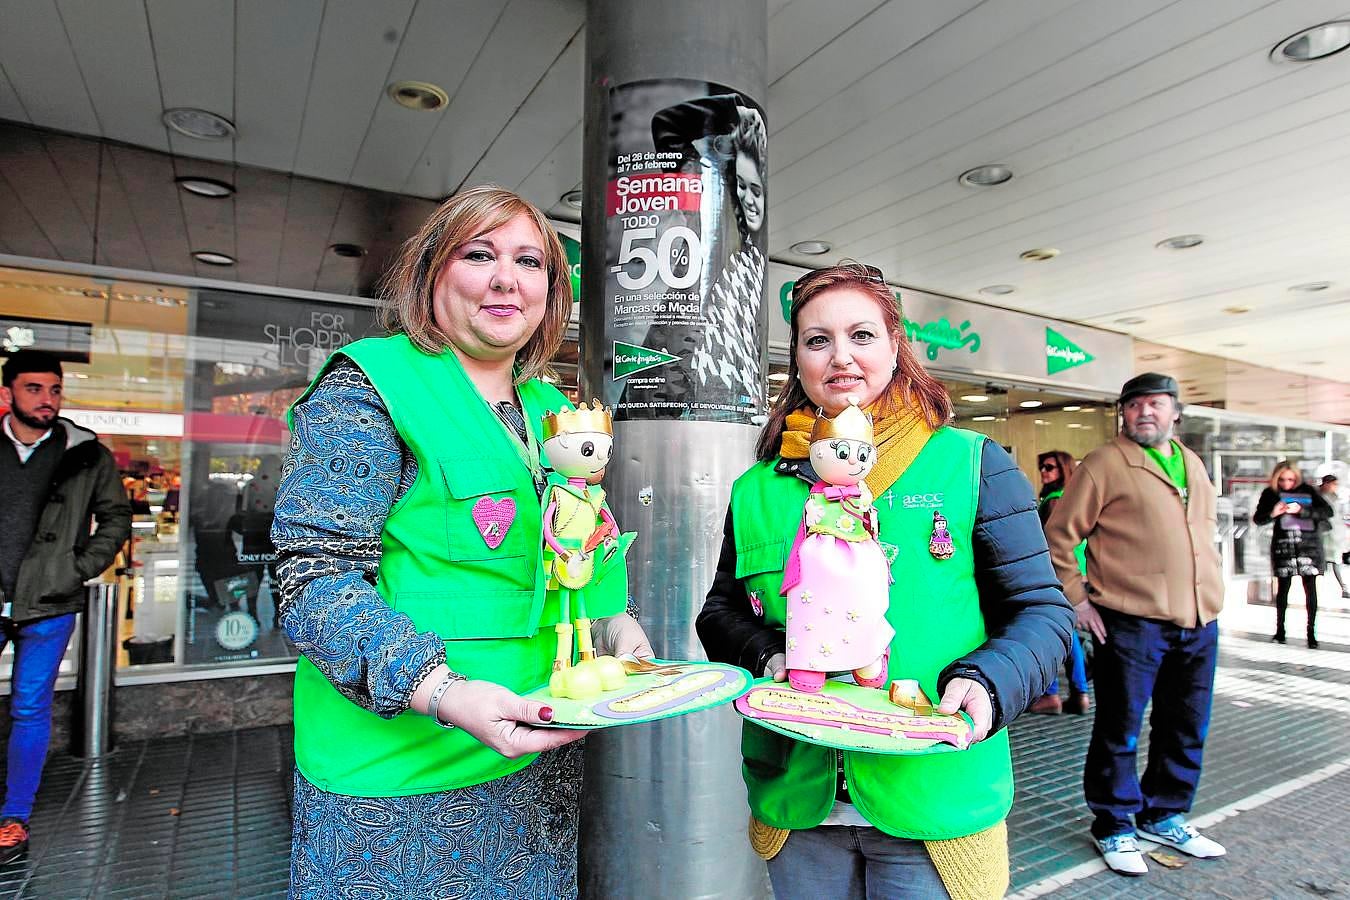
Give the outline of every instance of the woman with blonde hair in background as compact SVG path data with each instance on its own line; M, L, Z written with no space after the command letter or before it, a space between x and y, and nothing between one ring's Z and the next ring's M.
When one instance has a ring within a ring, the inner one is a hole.
M1315 488L1307 484L1300 470L1287 461L1281 461L1273 470L1269 485L1260 496L1252 519L1257 526L1273 523L1270 552L1273 575L1276 579L1276 628L1272 641L1285 644L1285 622L1290 588L1294 576L1301 579L1305 597L1307 647L1316 649L1318 645L1315 634L1317 607L1317 579L1325 568L1319 524L1332 518L1332 509Z

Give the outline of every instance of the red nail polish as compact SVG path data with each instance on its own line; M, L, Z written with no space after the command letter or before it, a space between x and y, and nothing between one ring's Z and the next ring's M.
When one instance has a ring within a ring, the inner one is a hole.
M540 709L539 714L540 720L544 722L552 722L554 714L552 708L545 706Z

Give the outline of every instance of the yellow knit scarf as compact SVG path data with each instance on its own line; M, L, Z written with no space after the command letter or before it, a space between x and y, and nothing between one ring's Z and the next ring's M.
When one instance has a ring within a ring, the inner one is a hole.
M865 480L874 497L882 494L899 478L920 452L933 432L919 411L903 405L890 415L881 416L874 405L871 411L874 416L873 428L878 452L876 464ZM786 459L804 459L808 457L810 435L816 418L815 411L807 406L788 415L781 441L780 456Z

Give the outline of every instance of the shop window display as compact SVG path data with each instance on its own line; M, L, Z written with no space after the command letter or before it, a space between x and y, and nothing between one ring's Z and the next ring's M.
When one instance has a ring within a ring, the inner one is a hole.
M113 453L133 506L133 537L127 549L104 576L118 582L118 667L123 670L171 673L179 667L293 660L297 654L276 623L275 550L270 541L272 509L288 440L285 413L334 349L374 332L374 308L226 291L182 288L0 267L0 357L22 346L38 346L62 354L67 398L63 414L96 432ZM75 640L60 671L75 674L79 640ZM0 659L0 680L8 679L9 653Z

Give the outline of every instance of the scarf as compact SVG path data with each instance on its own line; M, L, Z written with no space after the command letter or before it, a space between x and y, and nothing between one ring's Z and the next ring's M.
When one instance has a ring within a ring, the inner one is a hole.
M876 464L865 480L873 496L879 496L895 483L920 452L933 432L919 411L907 406L900 406L893 414L883 417L875 413L875 403L872 408L874 416L873 428L878 453ZM785 423L779 454L783 459L806 459L809 455L810 435L817 416L812 408L804 407L789 414Z

